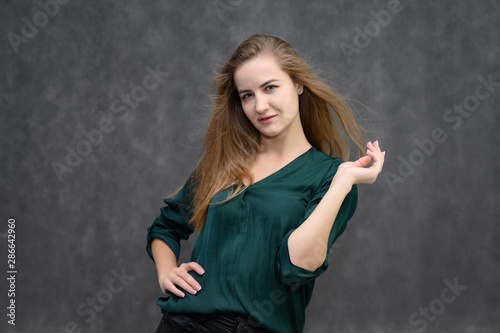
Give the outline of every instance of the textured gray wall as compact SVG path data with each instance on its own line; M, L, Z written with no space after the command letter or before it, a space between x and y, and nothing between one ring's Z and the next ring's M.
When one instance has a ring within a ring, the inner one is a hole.
M213 73L240 41L253 33L262 32L285 37L324 74L328 81L353 100L363 120L387 152L385 170L375 184L359 186L359 208L330 255L330 268L317 282L314 297L308 311L306 332L500 332L499 267L499 138L496 114L500 100L500 4L494 0L458 1L375 0L371 1L251 1L239 0L195 1L61 1L61 6L47 6L48 16L36 1L3 1L0 7L1 122L1 177L0 276L7 276L7 218L16 220L16 326L7 325L8 282L1 277L1 332L153 332L162 316L154 303L160 294L154 268L145 251L145 233L163 205L162 198L178 187L193 168L199 156L207 114ZM188 258L192 239L185 244L183 258ZM89 132L94 143L85 143L84 130ZM147 79L153 70L160 70L153 80ZM78 149L83 157L68 153ZM126 94L133 96L126 107Z

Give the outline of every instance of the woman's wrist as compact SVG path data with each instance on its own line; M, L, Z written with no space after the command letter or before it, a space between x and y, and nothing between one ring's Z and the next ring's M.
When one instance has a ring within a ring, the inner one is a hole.
M169 295L171 294L163 285L164 280L165 282L166 276L161 275L163 276L159 276L158 279L159 286L161 290L164 294Z
M330 185L330 189L335 189L335 191L340 191L344 193L346 196L351 190L353 185L354 185L352 181L347 177L341 174L337 173L332 180L331 184Z

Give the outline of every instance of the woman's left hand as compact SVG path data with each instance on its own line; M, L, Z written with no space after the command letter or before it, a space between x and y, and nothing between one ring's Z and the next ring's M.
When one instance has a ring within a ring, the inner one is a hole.
M371 141L367 143L367 156L364 156L353 162L349 161L345 162L340 165L334 178L343 182L348 182L352 185L365 183L370 184L376 181L378 175L382 170L385 155L385 151L381 151L378 140L373 143ZM373 163L370 167L366 168L364 167L368 165L373 157Z

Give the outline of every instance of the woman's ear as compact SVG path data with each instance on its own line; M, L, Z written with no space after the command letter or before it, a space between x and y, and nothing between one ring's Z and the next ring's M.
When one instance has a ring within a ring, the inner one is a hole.
M298 95L301 95L303 92L303 85L301 84L296 83L295 85L297 90Z

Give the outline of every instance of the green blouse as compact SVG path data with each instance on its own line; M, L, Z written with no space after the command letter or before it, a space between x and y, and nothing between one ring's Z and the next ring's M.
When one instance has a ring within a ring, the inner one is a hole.
M195 296L186 292L184 299L174 296L159 298L157 304L165 311L173 313L213 313L218 312L251 315L251 322L275 332L291 333L303 331L305 323L305 310L311 299L315 279L328 268L328 256L323 265L313 272L297 266L290 262L287 241L289 236L313 211L328 189L332 179L343 159L328 156L313 147L276 172L263 179L248 186L241 194L222 204L214 204L209 207L206 222L194 245L191 258L205 269L204 275L200 276L195 272L189 272L203 287ZM152 259L151 240L158 237L169 246L178 258L180 250L180 239L188 239L195 229L188 223L191 212L189 179L175 197L165 199L166 206L161 209L161 213L147 231L147 251ZM344 231L357 206L357 188L355 184L342 203L329 237L328 250ZM220 202L228 196L233 188L219 193L213 198L212 203Z

